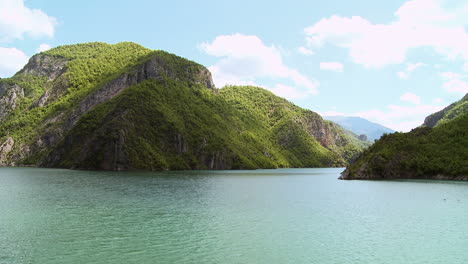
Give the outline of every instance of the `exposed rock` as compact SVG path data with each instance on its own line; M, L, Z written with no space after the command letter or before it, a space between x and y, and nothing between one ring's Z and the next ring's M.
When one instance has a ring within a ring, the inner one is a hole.
M44 134L35 144L36 147L41 148L53 146L62 138L62 135L56 131L57 132L52 132Z
M227 95L215 87L209 70L201 65L162 51L152 51L142 48L129 52L136 47L132 44L118 44L122 49L117 52L112 45L91 43L43 53L33 56L25 67L13 79L0 81L0 121L10 113L15 114L7 120L22 120L18 126L15 122L3 123L1 139L10 135L21 135L2 144L0 150L2 164L32 165L81 169L125 170L138 169L158 170L175 169L252 169L256 168L336 166L344 162L341 147L349 144L349 139L336 124L325 121L317 114L295 106L291 103L270 93L258 97L257 92L264 93L261 88L245 93L245 98L251 93L254 102L265 100L260 104L271 105L271 101L275 101L276 114L282 119L278 130L272 128L268 117L264 116L256 104L231 104ZM353 150L360 151L359 145L352 141ZM144 85L127 89L144 81ZM108 102L101 109L95 107ZM291 112L283 119L283 112ZM80 59L72 64L73 57ZM26 95L26 100L18 101ZM30 118L30 124L24 117Z
M186 153L188 150L188 146L182 135L178 133L176 136L176 147L177 151L179 154Z
M0 96L2 96L5 90L8 85L5 83L4 84L1 80L3 79L0 78Z
M3 142L0 146L0 166L3 166L8 165L8 154L10 153L13 148L14 142L13 138L9 137L8 137L5 142Z
M32 107L41 107L46 105L50 102L58 98L66 92L69 87L68 80L62 76L65 71L65 62L63 68L59 67L55 68L56 71L52 73L53 78L49 78L44 91L40 98L35 101L32 105Z
M219 170L224 169L231 169L232 167L232 159L227 156L224 152L219 151L215 151L205 156L206 155L203 156L202 161L205 166L209 169Z
M13 152L9 155L11 155L11 160L10 164L15 164L15 161L20 161L25 159L31 152L30 146L28 145L20 144L18 147L18 145L14 148L18 150Z
M311 116L305 121L305 125L309 133L323 146L328 149L335 145L341 146L341 145L345 144L342 137L337 133L339 129L337 125L329 122L325 122L318 114L313 113L313 116Z
M127 88L140 83L146 80L151 79L162 81L167 76L175 80L186 79L191 82L203 85L213 91L216 89L212 79L211 73L204 67L200 66L197 73L186 72L186 76L181 76L172 71L165 61L157 56L144 63L136 66L132 70L121 75L107 83L101 88L81 101L79 107L72 112L67 121L66 130L70 129L77 121L81 116L97 105L113 98Z
M41 107L45 105L46 105L47 102L50 96L50 90L46 90L37 101L33 103L33 107Z
M49 81L56 79L60 75L62 74L68 61L66 59L47 55L41 54L37 54L30 58L29 62L25 66L18 74L29 74L37 76L47 76Z
M104 148L103 147L103 152L104 158L100 165L100 167L106 170L117 170L115 171L127 170L129 169L128 162L126 154L124 150L125 138L125 131L121 129L113 132L113 136L114 140L110 144L106 144Z
M367 141L368 139L366 135L364 134L362 134L358 136L359 139L363 141Z
M216 91L216 88L212 78L211 72L206 68L201 66L200 71L198 78L200 80L196 81L196 82L203 85L213 91Z
M423 126L430 127L434 127L437 123L445 114L444 110L437 112L425 118L423 125Z
M12 111L16 108L18 100L19 100L24 97L24 89L18 85L14 84L9 86L3 85L4 90L3 94L0 98L0 121L1 121Z
M422 126L429 127L434 127L438 124L440 120L446 116L453 108L458 106L458 105L468 101L468 92L462 99L448 106L441 110L426 117ZM466 109L466 104L465 107Z

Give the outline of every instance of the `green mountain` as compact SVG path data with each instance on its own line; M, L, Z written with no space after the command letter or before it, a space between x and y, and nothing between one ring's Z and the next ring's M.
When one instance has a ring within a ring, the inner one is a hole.
M384 134L392 133L396 131L389 128L383 126L379 124L371 122L363 118L358 117L338 116L325 116L322 118L329 120L338 124L344 128L351 131L356 134L361 135L366 135L367 139L373 142L378 139Z
M467 95L463 99L426 118L425 125L417 128L408 133L397 133L385 135L373 145L366 150L353 162L347 168L341 175L340 179L436 179L459 180L468 180L468 120Z
M322 119L318 114L298 107L262 88L234 86L218 89L213 84L210 72L202 65L163 51L153 51L136 44L127 42L113 45L102 43L89 43L58 47L33 56L25 67L13 77L0 80L0 165L23 165L70 168L118 170L138 169L155 170L178 169L220 169L343 166L371 143L359 140L357 136L333 123Z
M442 110L431 115L425 118L425 120L423 124L423 126L430 127L434 127L438 125L449 121L455 118L464 113L468 113L468 94L466 94L462 99L450 105Z

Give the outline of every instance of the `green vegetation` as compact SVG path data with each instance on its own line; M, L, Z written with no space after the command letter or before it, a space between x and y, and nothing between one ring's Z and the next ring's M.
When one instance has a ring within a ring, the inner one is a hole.
M348 167L344 175L346 179L371 179L394 178L424 178L463 179L467 178L468 172L468 111L465 110L456 116L452 116L450 121L446 121L439 123L435 128L425 127L421 127L414 129L408 133L397 133L385 135L373 145L362 153L358 159Z
M151 51L133 43L121 43L113 45L102 43L87 43L60 47L39 54L21 71L10 79L0 80L6 84L17 84L25 90L25 97L18 99L19 104L0 125L0 142L8 136L15 138L15 146L9 157L11 162L55 167L99 169L205 169L303 167L343 166L370 143L358 140L355 135L331 122L325 121L316 113L300 108L262 88L254 87L228 87L219 90L213 87L209 72L201 65L163 51ZM97 92L107 89L106 85L120 77L124 89L110 99L96 105L77 119L77 123L70 123L81 103ZM133 82L125 83L130 78Z
M314 112L298 107L285 99L281 98L266 90L257 87L247 86L241 87L235 86L231 86L220 89L220 94L232 105L245 114L249 113L257 119L261 120L263 127L267 128L272 132L273 140L279 142L286 140L284 133L287 129L292 129L298 126L303 132L300 138L296 138L294 142L303 142L297 145L297 152L307 153L307 149L315 149L323 155L328 155L328 158L334 160L336 167L345 164L359 153L365 148L369 146L370 142L362 141L358 139L356 135L349 131L343 129L334 123L323 120L321 116ZM327 150L319 147L319 141L335 154L326 154ZM321 128L328 132L322 136L318 135ZM319 154L317 153L309 153L310 158ZM339 138L335 141L333 138Z
M30 144L46 131L42 125L45 120L70 111L87 95L103 86L107 82L127 69L141 62L145 55L151 54L150 50L133 43L125 42L114 45L98 42L58 47L42 53L38 56L52 58L46 67L55 64L59 61L66 61L66 71L58 78L49 83L46 76L20 72L11 78L0 81L10 84L17 84L25 89L25 97L20 100L19 105L0 126L0 141L4 140L7 135L15 138L18 143ZM37 107L33 105L40 97L46 89L56 94L48 104L42 107Z
M423 126L432 127L434 127L447 122L455 118L464 113L468 113L468 94L466 94L462 99L450 105L442 110L427 117L426 118L424 123Z
M302 118L305 123L309 115L323 122L317 114L297 107L265 90L257 87L227 87L215 93L201 85L188 86L168 78L161 83L149 80L127 89L120 95L107 102L100 105L85 115L69 134L68 140L80 143L71 145L64 142L59 148L67 149L58 166L90 168L116 166L108 163L109 159L108 154L115 146L121 134L126 138L118 144L124 154L121 161L125 169L176 169L243 168L247 169L260 168L337 166L345 164L345 160L338 154L324 147L295 119ZM275 110L268 116L261 102ZM346 149L361 150L358 146L345 146ZM97 151L89 151L90 146L96 147ZM245 92L253 97L242 96Z

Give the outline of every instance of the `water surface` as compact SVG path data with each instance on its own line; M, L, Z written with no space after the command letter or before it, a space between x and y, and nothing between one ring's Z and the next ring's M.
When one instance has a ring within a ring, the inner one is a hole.
M336 179L342 169L292 169L245 171L147 172L100 172L23 168L0 168L0 263L213 263L360 263L468 263L468 184L463 182L419 181L340 181Z

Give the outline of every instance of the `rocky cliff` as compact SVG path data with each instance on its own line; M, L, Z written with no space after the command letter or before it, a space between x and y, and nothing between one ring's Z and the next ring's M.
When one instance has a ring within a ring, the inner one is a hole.
M88 43L59 47L33 56L25 67L13 77L0 80L0 165L28 165L50 167L117 170L142 169L154 170L177 169L220 169L343 166L369 144L353 134L330 122L324 120L314 112L302 109L258 87L228 87L220 90L214 86L210 72L203 66L163 51L153 51L129 42L112 45L101 43Z
M423 126L430 127L434 127L442 123L447 122L453 119L463 113L464 113L468 112L468 94L466 94L462 99L450 105L442 110L431 115L425 118L423 125Z

